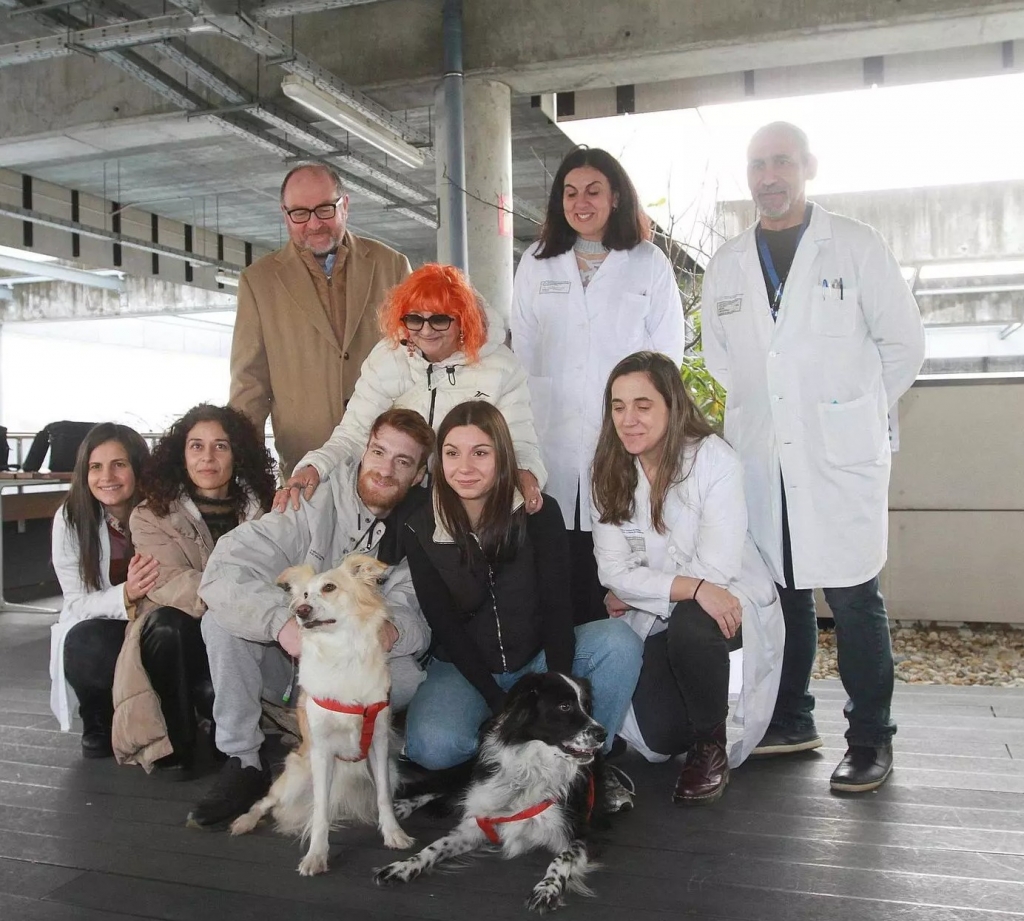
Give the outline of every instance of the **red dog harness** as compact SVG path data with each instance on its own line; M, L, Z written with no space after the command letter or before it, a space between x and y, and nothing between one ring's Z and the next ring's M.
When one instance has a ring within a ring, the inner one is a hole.
M319 706L333 712L362 716L363 720L360 742L360 753L358 757L347 758L339 755L335 756L340 760L354 762L366 760L368 756L377 716L390 705L390 698L366 706L355 704L345 704L333 699L315 697L311 699Z
M493 845L500 845L501 841L497 831L497 825L533 818L542 813L555 803L555 800L548 799L510 816L488 817L475 817L476 822L487 838ZM588 818L593 809L595 796L595 787L593 773L589 779L587 798Z

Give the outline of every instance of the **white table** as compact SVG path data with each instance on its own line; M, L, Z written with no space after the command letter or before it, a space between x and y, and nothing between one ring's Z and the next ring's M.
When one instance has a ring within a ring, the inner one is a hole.
M0 478L0 614L7 612L42 613L49 614L60 613L57 609L7 602L3 595L3 539L2 516L2 498L4 490L14 488L37 486L66 484L66 480L49 477L41 476L34 478Z

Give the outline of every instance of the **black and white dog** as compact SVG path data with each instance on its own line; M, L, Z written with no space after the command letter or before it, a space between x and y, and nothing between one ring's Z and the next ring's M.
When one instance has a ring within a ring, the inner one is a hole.
M511 688L502 711L485 726L468 785L461 796L462 820L453 831L410 858L390 864L375 873L377 884L408 882L437 865L489 844L500 848L502 857L511 858L539 847L556 855L526 904L530 909L542 912L559 908L567 888L588 896L592 894L584 882L588 867L587 838L593 826L604 819L601 747L608 734L592 717L589 685L554 672L525 675ZM399 791L395 812L401 819L427 802L459 792L451 788L458 769L429 775Z

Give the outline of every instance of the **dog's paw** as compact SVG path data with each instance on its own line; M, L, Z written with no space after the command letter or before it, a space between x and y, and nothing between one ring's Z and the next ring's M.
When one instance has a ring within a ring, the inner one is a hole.
M411 847L415 844L415 839L411 837L400 828L390 832L383 832L383 838L385 846L391 849L407 849Z
M321 874L327 871L328 867L328 863L327 854L316 853L310 852L303 858L298 867L298 872L304 876L311 876Z
M251 833L258 824L260 819L259 815L255 815L251 812L247 812L234 820L230 826L230 835L235 836Z
M535 886L527 903L528 909L542 914L546 912L556 910L564 905L563 898L563 887L553 880L543 880Z
M377 885L384 886L396 883L406 883L416 878L420 872L419 868L409 860L395 862L375 871L374 880Z
M400 821L405 819L412 815L418 807L416 800L410 799L399 799L394 802L393 807L396 818Z

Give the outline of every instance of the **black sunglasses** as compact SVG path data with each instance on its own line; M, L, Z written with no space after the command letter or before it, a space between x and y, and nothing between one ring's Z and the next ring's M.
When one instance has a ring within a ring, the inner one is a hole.
M450 328L455 318L449 315L437 314L426 317L415 314L408 314L400 318L402 323L409 331L420 331L426 322L435 331L445 331Z

